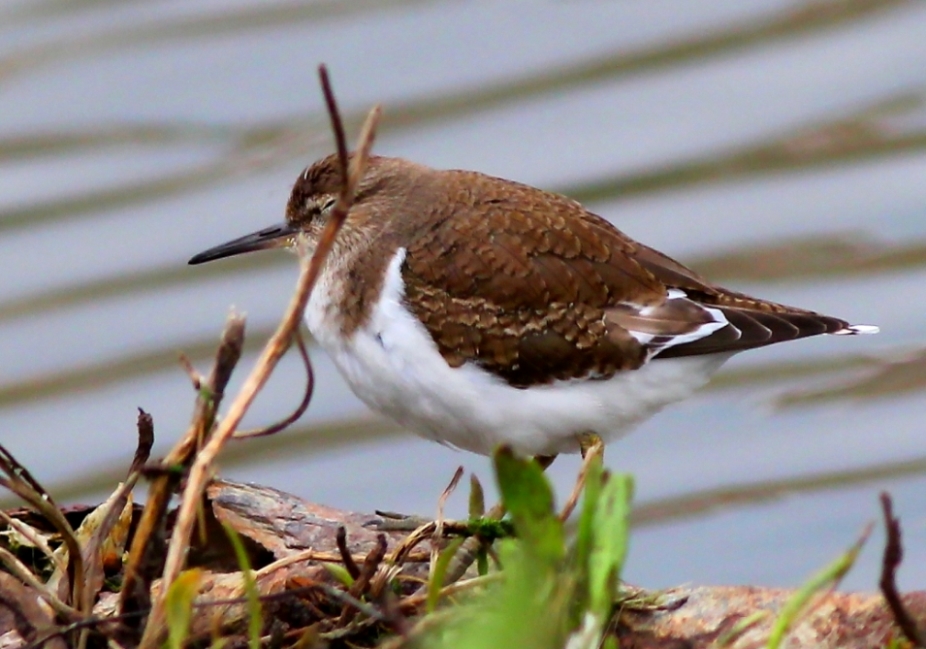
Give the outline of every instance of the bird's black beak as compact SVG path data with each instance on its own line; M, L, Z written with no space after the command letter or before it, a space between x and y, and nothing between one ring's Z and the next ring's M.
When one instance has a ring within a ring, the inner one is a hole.
M196 255L189 260L189 265L195 265L248 252L284 246L288 244L293 236L297 234L298 230L287 222L279 225L269 227L248 235L230 241L207 250Z

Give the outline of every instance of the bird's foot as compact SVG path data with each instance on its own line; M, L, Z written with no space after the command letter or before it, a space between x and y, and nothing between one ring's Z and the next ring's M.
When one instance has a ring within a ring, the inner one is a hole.
M599 435L590 431L588 431L577 435L581 456L585 460L590 453L599 453L603 460L604 443Z

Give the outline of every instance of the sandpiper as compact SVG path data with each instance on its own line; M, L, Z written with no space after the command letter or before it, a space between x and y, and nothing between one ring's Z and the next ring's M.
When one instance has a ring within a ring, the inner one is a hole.
M502 443L530 456L577 452L589 433L611 441L668 404L689 396L736 352L820 334L852 335L878 332L876 328L756 298L720 287L667 256L634 240L572 199L519 183L470 171L437 170L399 158L371 157L355 201L306 308L305 320L317 343L325 349L357 396L373 409L426 438L485 455ZM192 265L251 251L279 247L294 249L300 235L309 243L298 248L310 255L341 187L337 157L329 156L308 167L297 179L287 206L285 222L194 255Z

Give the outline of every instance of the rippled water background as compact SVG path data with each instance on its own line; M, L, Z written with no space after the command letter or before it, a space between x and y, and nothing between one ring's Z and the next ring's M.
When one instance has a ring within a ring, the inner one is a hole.
M864 524L878 516L877 493L889 488L905 527L907 550L900 586L922 586L926 577L926 453L924 438L926 370L926 4L912 0L606 2L602 0L487 2L390 0L291 2L244 0L185 2L5 0L0 15L0 439L64 501L95 501L122 475L134 450L136 406L153 413L161 453L186 429L194 395L176 357L183 350L205 371L230 304L248 313L252 352L277 322L295 281L296 265L288 255L268 253L195 268L184 265L194 252L280 220L291 183L303 167L332 148L314 69L326 61L352 130L371 103L383 102L385 117L376 151L437 166L475 169L570 193L629 233L734 288L883 327L878 337L813 339L740 355L698 397L668 410L607 451L610 466L636 474L641 523L633 538L628 577L651 588L684 582L795 585L853 541ZM263 482L336 507L428 513L458 463L489 480L487 460L418 440L366 412L318 350L312 350L319 383L311 410L291 432L234 447L222 466L226 476ZM302 379L296 357L288 358L247 419L253 426L276 419L298 402ZM845 586L874 590L882 537L876 534ZM567 490L578 462L567 458L550 470L561 490ZM451 515L465 510L462 492L451 505Z

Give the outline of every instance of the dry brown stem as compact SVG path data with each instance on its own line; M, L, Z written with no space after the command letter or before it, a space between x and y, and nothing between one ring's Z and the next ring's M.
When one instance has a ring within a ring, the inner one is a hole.
M163 549L162 539L165 527L168 504L182 477L182 469L188 466L201 442L212 429L219 404L232 371L240 358L244 337L244 318L232 313L226 323L211 374L200 388L190 428L159 464L154 476L150 481L148 498L136 530L126 566L119 607L122 618L128 621L123 627L126 635L136 640L138 631L144 623L144 617L136 614L149 609L150 587L159 567ZM149 433L147 424L140 416L139 423L140 440Z
M340 526L337 531L336 538L336 542L342 563L350 576L355 580L360 576L360 569L351 554L347 545L346 530L345 526Z
M4 548L0 548L0 563L4 566L5 570L18 579L26 586L34 590L35 594L47 602L56 613L68 620L76 620L81 618L79 611L60 600L57 594L50 589L47 585L43 583L12 553Z
M464 474L464 467L459 465L450 481L438 499L438 504L432 541L430 570L433 571L437 563L442 545L442 540L445 522L444 511L446 501L455 490Z
M322 66L319 71L335 134L343 173L341 191L313 255L307 263L302 256L301 270L294 294L279 326L265 346L253 369L226 414L194 459L169 543L159 595L153 603L145 631L140 643L141 649L155 649L162 640L164 632L164 611L166 594L182 569L188 549L198 507L217 455L235 432L242 418L271 374L277 363L289 347L300 323L307 302L336 236L352 205L356 188L364 174L380 114L379 106L370 111L359 138L356 155L348 162L343 134L343 128L325 68Z
M387 543L385 535L381 534L377 537L377 543L364 560L359 572L354 582L348 591L351 596L359 599L366 593L372 580L384 558L387 550ZM350 610L346 604L342 609L338 625L345 626L350 619Z
M38 639L39 635L54 624L53 616L40 606L36 592L27 585L21 583L12 575L0 573L0 608L9 611L14 627L21 638L27 642L32 642ZM68 646L59 636L48 640L43 646L49 649L67 649Z
M602 440L596 436L592 436L595 438L588 446L583 448L583 461L575 484L559 516L561 521L566 521L572 514L578 502L580 496L584 488L592 462L597 458L603 461L604 447Z
M307 381L302 400L295 410L285 418L271 425L262 428L246 431L236 431L233 436L236 440L268 436L278 433L297 421L307 409L311 401L315 384L314 373L310 358L301 332L297 329L294 333L295 339L307 376Z
M895 578L897 569L901 564L903 553L899 520L894 517L891 496L883 491L880 497L885 522L886 542L882 562L882 569L879 586L897 625L910 643L917 647L924 647L924 640L916 623L904 604L897 587Z
M67 583L70 589L70 604L82 614L87 612L81 608L84 603L84 567L80 547L75 531L64 516L52 497L23 465L22 466L6 448L0 445L0 470L7 475L8 479L0 478L0 485L16 494L51 523L61 535L68 550L69 556L67 567ZM64 593L58 592L58 597L65 597Z

